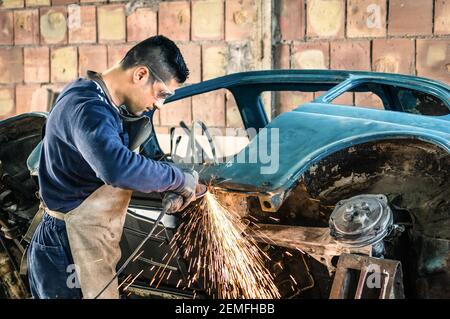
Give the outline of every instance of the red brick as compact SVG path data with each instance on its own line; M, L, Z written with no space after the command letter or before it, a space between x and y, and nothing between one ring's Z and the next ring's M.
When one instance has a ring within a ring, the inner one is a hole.
M169 134L170 132L170 128L168 127L158 126L160 127L155 127L155 131L157 135L160 134Z
M386 0L349 0L347 4L347 36L352 38L363 37L382 37L386 36Z
M370 60L370 41L346 41L344 42L331 42L331 58L330 56L331 64L331 69L355 70L359 70L370 71L371 67Z
M124 7L123 5L106 5L104 6L98 6L97 9L98 38L98 43L118 43L125 42L126 38L126 23Z
M47 105L46 90L38 84L32 84L30 85L16 85L16 113L19 114L35 111L47 112Z
M68 6L68 21L69 43L95 43L97 35L96 34L96 10L95 6L78 6Z
M339 38L344 37L345 13L345 0L307 0L307 36L312 37Z
M225 31L225 37L226 41L243 40L254 39L255 35L255 27L257 24L257 5L255 0L227 0L225 3L226 10Z
M202 73L203 71L202 79L203 81L225 75L227 66L228 54L228 47L223 44L212 44L208 45L203 45L202 50Z
M78 48L79 64L78 62L79 70L79 76L85 77L87 70L91 70L99 72L102 72L107 69L107 51L106 46L98 45L93 45L89 46L79 46Z
M76 4L80 2L77 0L52 0L52 4L53 6L55 5L59 5Z
M192 42L187 44L179 44L178 46L182 53L182 54L190 72L189 79L188 77L187 83L196 83L201 82L201 46L198 44Z
M226 127L239 128L244 128L242 117L237 106L237 104L233 95L230 91L226 90L225 96L226 102Z
M90 3L97 2L95 3L100 2L107 2L107 0L80 0L80 3Z
M446 39L438 40L440 39L429 40L421 39L417 39L417 55L416 66L418 75L442 81L450 85L450 40Z
M226 59L225 68L227 74L235 73L245 71L255 70L258 66L257 67L258 62L261 62L262 55L258 55L257 52L250 42L246 41L247 42L229 42L228 47L224 47L224 50L222 54ZM262 50L262 47L259 48Z
M77 60L77 47L62 47L58 48L51 48L51 82L67 83L77 78L78 73Z
M14 12L15 45L30 44L39 44L39 14L38 9L30 9L26 10L18 10Z
M415 52L414 45L414 40L406 39L377 39L373 40L372 51L372 66L374 71L381 72L393 73L414 74L415 72L414 60Z
M412 1L408 0L389 0L389 18L388 31L389 35L426 35L432 33L433 5L433 0L416 0Z
M223 89L201 94L193 96L192 100L193 116L193 120L198 120L202 121L209 127L225 127L225 98Z
M300 40L304 38L305 34L305 23L304 19L305 15L304 10L304 0L282 0L276 2L279 6L279 25L281 37L282 40Z
M159 34L163 35L173 40L188 41L190 38L190 5L189 1L171 1L169 2L161 2L159 5L159 14L158 18L159 22Z
M13 12L11 11L0 11L0 45L12 45L13 43L14 38L13 25Z
M51 1L49 0L26 0L26 6L28 7L45 6L49 6L51 5Z
M14 88L0 88L0 120L6 118L7 118L15 114L15 105L14 92Z
M2 0L4 1L0 2L0 9L3 8L23 8L24 6L24 0Z
M446 34L450 34L450 0L436 0L435 3L435 9L434 30L435 34L441 35Z
M137 10L127 17L127 41L140 41L157 34L157 13L153 10L149 8L138 8Z
M181 100L164 105L160 110L160 119L161 125L166 126L174 126L178 128L180 121L185 121L188 125L192 122L191 107L191 98L186 98Z
M283 91L281 92L276 92L275 98L276 104L276 114L280 114L284 112L290 111L299 106L308 102L312 101L314 98L314 94L311 92L287 91Z
M278 69L289 69L290 67L290 46L286 44L278 44L275 48L275 68Z
M384 109L383 103L379 96L373 93L369 92L356 92L355 95L355 101L354 105L360 107L370 108L377 109Z
M326 91L315 91L314 93L313 91L314 96L314 100L315 99L324 94L328 92Z
M31 101L31 111L49 111L50 109L50 105L48 105L52 102L54 103L54 98L48 88L51 85L45 85L40 88L33 93ZM53 99L51 102L52 97ZM59 92L61 91L60 89Z
M224 2L215 0L199 1L192 1L192 26L191 30L192 34L192 40L222 40L224 36Z
M67 12L66 7L53 7L49 8L40 8L40 26L41 44L63 44L67 43Z
M292 46L292 68L299 69L328 69L329 63L329 44L326 42L311 42L307 43L303 43Z
M24 47L24 81L27 83L40 83L49 82L49 74L50 70L49 65L49 51L48 47Z
M128 44L125 44L121 45L112 45L108 46L107 50L108 54L108 68L112 67L113 66L117 63L121 61L125 55L133 46L134 45Z
M8 48L0 48L0 83L6 84L15 83L19 83L23 81L23 55L22 48L18 47L12 47Z
M331 103L335 105L346 105L353 106L354 104L354 94L351 92L346 92L334 99Z

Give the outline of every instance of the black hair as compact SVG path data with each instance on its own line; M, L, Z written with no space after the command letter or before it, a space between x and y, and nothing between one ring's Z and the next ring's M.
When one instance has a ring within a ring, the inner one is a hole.
M184 83L189 75L189 71L186 65L183 57L179 49L173 41L162 35L158 35L146 39L137 44L128 51L120 63L121 67L125 70L137 66L149 66L163 81L167 81L173 78L175 78L178 83Z

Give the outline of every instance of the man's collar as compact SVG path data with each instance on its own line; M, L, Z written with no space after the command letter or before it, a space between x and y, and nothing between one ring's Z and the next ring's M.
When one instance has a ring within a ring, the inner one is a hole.
M130 113L125 105L118 106L114 103L110 94L102 78L100 73L94 71L88 70L86 74L86 78L94 82L105 96L110 105L115 109L123 120L130 122L136 121L144 117L148 117L148 115L144 114L140 116L137 116Z
M106 85L103 80L100 73L94 71L88 70L87 70L86 74L86 78L92 81L97 84L101 91L106 97L109 103L117 110L119 110L119 106L116 105L113 100L108 90Z

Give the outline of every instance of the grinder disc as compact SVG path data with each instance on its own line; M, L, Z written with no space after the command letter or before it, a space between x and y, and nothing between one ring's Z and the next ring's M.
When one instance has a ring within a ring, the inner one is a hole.
M208 189L206 185L198 183L196 187L196 199L197 199L201 198L205 196Z

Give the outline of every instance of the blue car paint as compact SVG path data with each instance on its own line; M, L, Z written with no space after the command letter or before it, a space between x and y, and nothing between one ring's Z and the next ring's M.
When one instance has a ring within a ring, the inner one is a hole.
M450 110L450 89L447 85L426 79L416 77L404 76L397 78L393 76L356 75L351 75L349 78L324 94L315 99L315 102L324 103L331 103L331 101L342 94L351 90L362 84L369 83L383 84L393 86L399 86L410 89L424 92L435 96L443 100L443 101Z
M256 191L268 193L279 193L289 190L309 167L321 159L337 151L354 145L372 141L391 139L410 138L419 139L439 146L450 153L450 124L447 119L440 119L412 114L370 109L314 103L310 103L302 106L290 112L285 112L273 120L266 128L270 129L275 128L279 130L279 170L273 174L261 174L260 169L263 162L227 165L222 163L220 170L217 166L215 175L230 181L226 186L238 191ZM242 152L248 153L257 152L259 141L258 134ZM235 158L244 156L238 153Z
M168 103L187 97L203 93L222 88L232 88L238 86L246 86L251 85L262 86L265 84L273 85L278 83L282 84L297 83L308 83L312 86L317 82L324 82L341 83L348 81L347 83L357 83L364 79L385 81L397 83L402 86L406 85L410 88L424 91L425 92L435 91L444 94L448 99L450 96L450 86L444 83L425 78L407 75L386 73L337 70L268 70L264 71L255 71L235 73L195 84L186 86L176 90L176 94L165 101ZM330 90L327 95L335 91Z
M245 128L279 128L280 168L276 174L260 175L261 162L242 164L219 164L209 168L202 173L204 179L213 174L217 180L226 180L226 188L238 191L254 192L280 195L290 189L296 181L312 164L337 151L350 146L371 141L399 138L410 138L419 139L437 145L450 152L449 116L434 117L383 110L379 110L347 106L338 106L329 104L333 99L363 83L377 83L407 88L431 94L443 101L450 110L450 87L444 83L420 77L396 74L369 72L322 70L275 70L238 73L207 81L180 89L174 97L168 102L226 87L233 93L244 121ZM322 95L315 99L314 103L305 104L290 112L283 113L269 123L266 116L253 121L252 125L247 125L245 114L246 104L252 104L253 112L262 113L262 106L255 103L255 97L264 91L294 90L296 85L309 84L312 88L322 82L336 84ZM246 153L256 152L259 141L257 136L246 148L236 155L232 161Z

